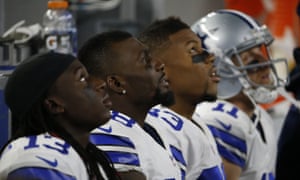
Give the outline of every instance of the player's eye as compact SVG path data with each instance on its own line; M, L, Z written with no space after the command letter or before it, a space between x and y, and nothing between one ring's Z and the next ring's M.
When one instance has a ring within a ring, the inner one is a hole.
M189 49L189 53L193 56L196 55L199 51L194 47L192 47Z
M265 64L260 61L256 59L252 60L249 64L246 65L249 66L253 66L255 67L247 68L247 72L250 73L255 73L260 70L263 70L270 67L271 65L267 63L268 64Z

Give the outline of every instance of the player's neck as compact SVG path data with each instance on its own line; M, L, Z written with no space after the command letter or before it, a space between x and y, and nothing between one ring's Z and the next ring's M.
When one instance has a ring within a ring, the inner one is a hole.
M139 108L131 108L133 109L128 108L122 112L124 113L132 118L142 127L144 126L145 118L147 114L148 110L138 110L141 108L137 109Z
M112 109L119 112L123 113L132 118L141 126L145 125L144 124L145 118L148 112L151 107L140 105L133 104L133 103L129 101L124 99L120 99L120 98L115 100L112 98L113 105Z
M82 147L86 148L89 142L89 139L90 133L86 134L77 134L73 135L74 139L78 142L79 142L79 143Z
M190 103L191 102L188 102L184 99L176 97L175 98L175 104L169 107L171 109L177 113L189 119L191 119L192 116L195 108L195 105Z
M250 117L252 117L253 114L255 109L255 106L249 98L250 97L248 97L243 93L241 93L227 100L230 102L233 104L234 104L240 109L244 112Z

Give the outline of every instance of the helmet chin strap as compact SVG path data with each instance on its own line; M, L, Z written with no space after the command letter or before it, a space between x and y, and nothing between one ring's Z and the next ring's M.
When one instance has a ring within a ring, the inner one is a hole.
M278 96L278 90L277 88L273 89L272 90L262 86L259 86L255 88L252 86L250 84L244 77L240 77L239 80L244 88L244 93L251 97L251 99L260 104L264 104L273 102ZM275 82L275 75L272 73L269 75L273 77L271 77ZM275 83L274 81L273 83Z
M255 89L251 88L247 89L244 90L246 94L247 94L254 99L253 100L257 103L261 103L263 104L272 102L278 97L278 93L277 90L270 90L264 87L259 87Z
M300 101L298 101L290 94L285 90L283 86L281 86L277 88L276 89L271 91L266 88L262 87L260 87L256 89L248 88L250 89L244 89L244 93L251 99L252 103L269 103L275 100L278 96L278 94L282 95L285 99L295 106L300 110Z

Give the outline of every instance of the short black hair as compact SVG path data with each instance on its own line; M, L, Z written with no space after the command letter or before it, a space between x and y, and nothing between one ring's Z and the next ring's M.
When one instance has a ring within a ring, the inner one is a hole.
M108 72L112 72L112 68L114 63L117 63L117 58L112 58L113 54L113 52L111 48L112 44L122 41L129 38L134 37L129 33L124 31L120 31L114 30L113 31L109 31L100 33L94 36L87 40L79 50L78 55L78 57L81 62L86 68L88 72L92 75L100 77L104 77L106 76Z
M152 23L147 27L139 34L138 39L149 48L150 52L152 52L156 50L161 48L161 46L166 45L169 41L169 36L181 30L186 29L190 29L190 26L188 25L184 22L178 17L171 16L165 19L157 20Z

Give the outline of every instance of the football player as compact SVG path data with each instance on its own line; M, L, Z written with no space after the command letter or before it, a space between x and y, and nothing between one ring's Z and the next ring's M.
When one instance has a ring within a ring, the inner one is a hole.
M175 17L170 17L165 19L157 20L150 25L140 34L139 38L149 49L153 57L161 60L165 65L165 69L170 85L175 97L175 104L167 106L162 104L153 107L149 112L146 121L155 128L161 137L165 146L173 155L186 175L186 179L217 180L224 180L224 175L221 158L218 153L214 139L211 133L204 123L194 124L191 119L194 110L197 104L205 100L215 100L217 85L219 78L216 76L214 64L214 57L202 48L200 40L187 24Z
M183 179L179 167L169 152L153 139L145 130L155 133L151 128L144 124L145 118L149 109L159 102L168 104L173 102L173 97L168 85L164 71L164 64L152 58L149 54L147 49L129 33L121 31L109 31L91 37L83 46L79 51L79 58L86 67L93 81L93 86L97 87L97 83L98 79L105 79L107 83L109 93L113 103L112 120L108 123L94 130L91 139L94 143L108 154L123 179L151 179L155 180L160 179Z
M216 60L217 74L221 77L218 87L218 100L215 102L205 102L198 105L193 116L194 121L205 121L208 125L216 140L219 152L223 158L225 173L228 180L250 180L275 179L274 171L276 156L277 142L277 138L273 122L268 113L257 104L271 102L276 99L278 92L278 88L284 86L286 82L286 78L282 75L287 74L287 61L284 59L272 59L268 50L268 46L272 43L273 39L266 26L262 26L249 16L241 12L232 10L219 10L208 14L196 22L192 27L192 29L202 41L204 48L216 55Z
M45 179L83 180L98 179L119 179L116 172L105 154L89 141L90 130L91 131L100 125L105 124L110 118L110 114L111 102L105 88L106 85L104 81L99 79L102 88L96 91L89 86L88 79L88 74L84 66L74 56L50 52L34 55L22 62L14 71L10 76L5 87L5 101L12 113L13 135L11 141L5 146L0 158L0 179L16 179L20 180Z

